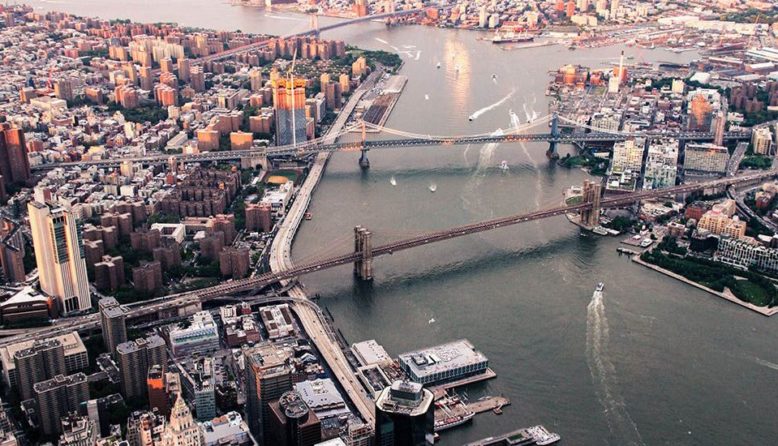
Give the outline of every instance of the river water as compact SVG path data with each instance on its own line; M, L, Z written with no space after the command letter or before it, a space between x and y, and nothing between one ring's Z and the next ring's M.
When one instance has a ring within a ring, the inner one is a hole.
M370 285L355 284L348 266L308 275L303 280L309 292L318 294L349 342L375 338L391 355L464 337L487 355L499 378L468 389L470 399L485 394L501 394L513 400L503 415L482 414L470 425L443 434L441 443L454 445L541 422L561 435L566 445L758 445L778 442L778 424L774 420L778 372L776 322L643 268L616 254L617 240L579 236L578 229L559 217L404 251L375 261L375 281ZM544 144L505 144L484 146L401 149L370 152L371 170L361 173L353 152L333 156L311 206L314 219L303 223L292 253L296 261L345 252L352 246L352 227L359 224L372 230L376 244L428 231L558 204L564 187L584 181L586 173L551 166L546 159ZM401 52L409 82L386 125L395 129L432 135L490 133L546 113L547 72L567 62L599 67L615 61L622 47L570 50L557 46L510 51L477 39L478 33L413 26L388 29L376 22L335 30L325 36L363 47ZM205 0L64 0L45 2L31 1L40 8L143 21L174 21L184 25L281 34L305 29L308 19ZM636 61L685 60L692 56L627 48ZM591 293L598 280L607 283L603 299L593 299ZM506 173L496 168L503 159L511 166Z

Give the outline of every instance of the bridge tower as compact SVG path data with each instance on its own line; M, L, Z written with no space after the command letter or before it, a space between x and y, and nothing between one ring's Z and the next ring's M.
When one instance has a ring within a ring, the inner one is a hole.
M368 149L366 147L366 125L363 119L361 126L361 139L362 137L361 153L359 161L359 165L363 170L370 169L370 163L367 154Z
M314 13L310 15L310 26L311 30L314 34L314 35L318 36L319 34L318 15Z
M358 279L366 281L371 281L373 278L372 233L359 225L354 228L355 243L354 248L358 258L354 263L354 274Z
M549 142L549 148L546 154L549 159L555 159L559 158L559 155L557 149L558 140L560 133L558 122L558 115L555 111L552 115L550 124L551 126L551 138Z
M585 180L583 186L583 202L591 204L591 208L582 210L580 217L581 224L590 227L594 227L599 225L600 204L602 191L602 184L598 181Z

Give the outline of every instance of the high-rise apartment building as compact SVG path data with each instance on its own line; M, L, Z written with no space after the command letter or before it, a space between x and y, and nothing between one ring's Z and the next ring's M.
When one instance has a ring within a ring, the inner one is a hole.
M275 115L276 119L276 145L282 145L299 144L306 141L305 92L305 87L306 81L303 79L298 79L294 81L293 86L291 81L286 79L281 78L273 81L273 105L276 111Z
M163 339L156 335L122 343L116 347L116 353L121 379L121 392L126 399L145 396L147 391L147 380L149 368L155 365L160 365L165 369L167 364L167 356L166 347Z
M64 209L41 203L37 201L33 201L28 204L28 208L33 244L39 274L41 290L46 294L57 299L60 312L66 315L91 309L90 292L80 226L72 213Z
M375 446L425 446L432 445L434 441L434 408L432 392L423 388L422 384L408 381L395 381L392 385L383 389L376 400L375 421Z
M685 145L684 170L689 171L707 173L726 173L730 156L726 147L716 145L708 143L701 144L699 143L689 143Z
M104 346L109 353L114 354L118 345L127 341L126 321L127 310L119 304L115 298L111 297L101 299L98 303L100 312L102 333Z
M642 170L643 156L645 149L645 138L635 138L614 144L612 161L611 166L612 171L617 172L622 172L628 170L638 173Z
M34 397L33 387L36 383L41 382L67 372L65 363L64 348L63 344L57 339L48 339L34 342L31 347L16 351L13 357L18 385L17 390L22 401Z
M667 141L652 141L648 148L648 153L645 165L645 169L643 185L643 189L655 189L674 186L676 181L678 155L679 151L679 145L677 140L669 140Z
M61 417L77 411L81 402L89 400L89 389L87 377L83 372L67 376L57 374L54 378L34 384L34 391L38 407L39 422L42 432L46 435L55 435L62 432Z

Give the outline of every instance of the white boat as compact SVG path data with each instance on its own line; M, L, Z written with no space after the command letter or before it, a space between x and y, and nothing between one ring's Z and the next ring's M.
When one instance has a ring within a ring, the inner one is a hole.
M425 94L425 100L429 100L429 95L427 94Z
M392 186L396 186L397 184L397 182L394 176L391 176L389 181Z
M431 183L429 187L430 192L434 193L437 189L437 187L435 183Z
M506 160L502 160L499 167L502 171L507 171L510 169Z
M430 324L430 325L436 322L435 318L431 318L430 320L429 318L428 324Z
M534 427L527 428L527 432L535 441L538 446L544 446L552 444L558 442L561 438L558 434L550 432L544 427L542 425L532 426Z
M437 64L437 68L440 69L441 68L441 64L439 61Z
M596 290L594 291L600 292L604 290L604 284L603 282L599 282L597 285Z

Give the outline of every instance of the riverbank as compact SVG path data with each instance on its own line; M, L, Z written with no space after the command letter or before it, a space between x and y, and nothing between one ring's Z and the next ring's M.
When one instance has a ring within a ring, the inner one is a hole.
M374 421L373 401L355 377L344 354L339 347L336 336L325 322L320 310L313 305L304 305L296 302L291 305L293 310L324 360L356 409L365 422L372 425ZM309 172L297 193L293 203L279 227L271 246L269 262L272 272L292 268L291 253L292 244L310 203L312 196L322 177L331 152L318 153ZM324 139L325 144L333 143L337 135L346 123L364 94L372 88L383 72L375 71L359 86L340 113ZM307 301L308 297L301 285L297 284L288 291L291 297L303 299Z
M769 317L778 313L778 307L769 308L761 307L742 301L732 294L727 288L722 292L717 291L688 279L681 275L644 261L638 256L633 256L632 261L645 267L690 285L733 303L765 316Z

